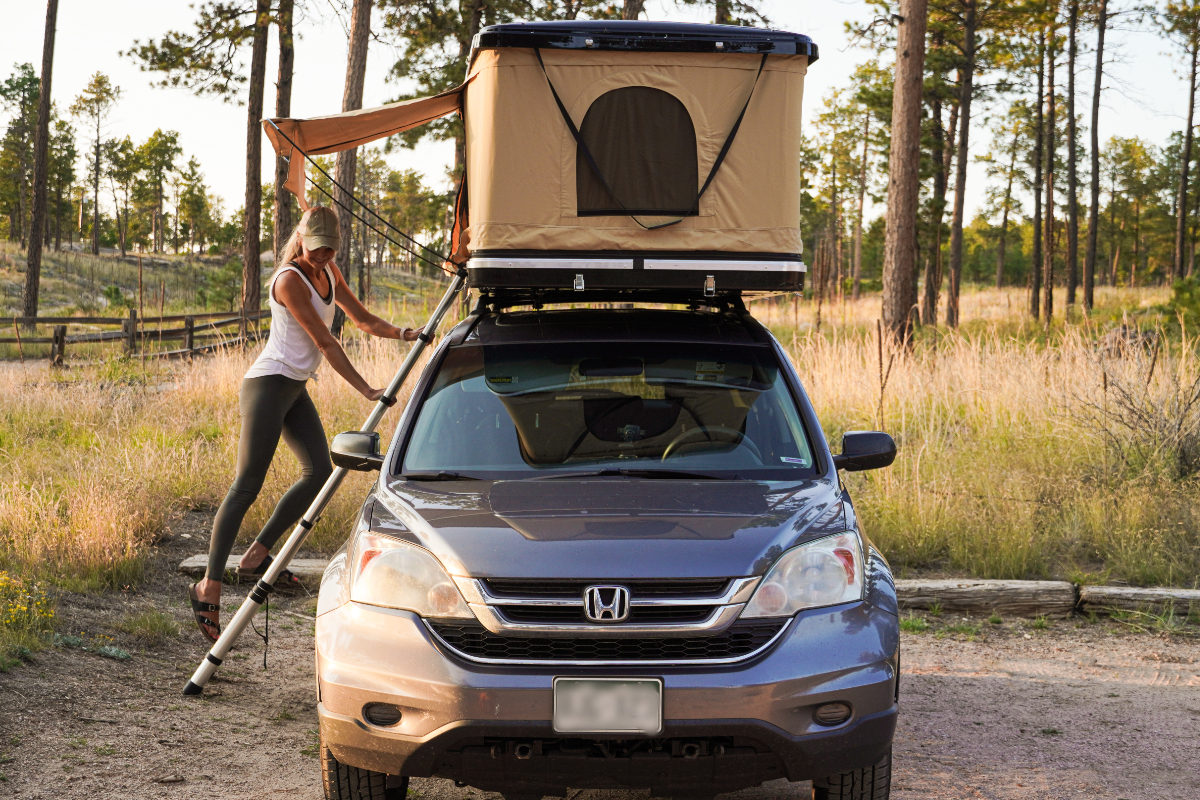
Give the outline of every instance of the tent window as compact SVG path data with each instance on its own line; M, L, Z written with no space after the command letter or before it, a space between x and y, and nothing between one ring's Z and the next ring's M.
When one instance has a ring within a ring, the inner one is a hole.
M687 110L679 100L665 91L647 87L626 87L603 94L588 109L580 129L580 135L620 203L608 191L593 171L581 149L577 149L576 174L578 216L635 214L683 216L697 214L698 171L695 129Z

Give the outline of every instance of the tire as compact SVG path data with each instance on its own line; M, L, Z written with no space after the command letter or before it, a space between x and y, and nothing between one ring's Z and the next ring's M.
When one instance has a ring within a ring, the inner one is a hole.
M405 800L407 793L408 781L407 777L400 778L343 764L338 761L322 741L320 748L320 756L325 800ZM391 783L396 785L389 786L389 777Z
M812 800L886 800L890 797L891 751L883 759L873 766L813 781Z

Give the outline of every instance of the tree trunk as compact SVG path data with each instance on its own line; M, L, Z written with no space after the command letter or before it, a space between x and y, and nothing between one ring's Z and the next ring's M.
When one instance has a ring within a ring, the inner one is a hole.
M47 226L47 189L49 134L49 125L51 110L51 92L58 0L48 0L44 34L43 57L39 94L38 115L36 123L33 176L33 204L31 212L31 230L26 257L27 262L22 307L22 316L36 317L38 311L42 254L44 237L43 231Z
M293 16L294 0L280 0L278 12L278 26L277 30L279 50L277 83L276 88L276 116L282 118L290 117L290 104L292 88L294 59ZM288 176L289 164L284 158L276 156L274 216L273 225L276 262L282 255L285 244L292 231L293 225L290 195L284 184ZM302 157L296 153L292 157Z
M1185 244L1188 192L1188 180L1193 138L1193 129L1198 55L1200 55L1200 37L1194 37L1191 52L1191 61L1189 77L1189 91L1187 123L1184 134L1181 171L1177 204L1177 213L1173 268L1174 277L1178 279L1184 277L1185 267Z
M882 324L894 342L908 344L911 336L911 310L915 302L915 249L919 183L920 126L928 0L900 0L897 36L891 145L883 277Z
M937 310L942 278L940 251L940 236L946 189L946 171L944 158L945 142L945 133L942 126L942 108L940 99L935 97L930 104L933 114L932 148L933 176L933 195L931 199L932 213L931 225L932 229L929 253L926 259L921 318L922 324L937 326Z
M1054 243L1054 198L1056 110L1055 105L1055 64L1056 60L1055 43L1057 32L1056 18L1050 24L1047 45L1047 55L1048 75L1046 87L1047 94L1045 186L1045 232L1043 238L1043 252L1044 266L1043 285L1044 297L1043 301L1045 322L1048 327L1053 316L1053 292L1054 284L1053 261L1055 248Z
M55 244L54 248L56 252L61 250L61 239L62 199L62 186L60 181L56 188L56 197L55 226L54 230L55 236Z
M830 274L836 282L835 288L832 294L840 303L843 290L842 231L838 190L836 163L831 165L831 177L832 185L831 206L832 218L831 225L833 260L834 266Z
M93 255L99 255L99 221L98 200L101 150L100 145L100 118L97 114L96 121L96 142L94 150L93 205L92 248Z
M971 105L976 51L976 0L966 0L964 24L964 61L960 91L959 132L956 171L955 202L951 226L950 257L950 276L946 312L946 325L956 327L959 322L959 300L963 255L963 234Z
M865 192L867 180L868 154L868 144L870 129L870 112L864 112L863 141L863 151L860 166L856 221L855 225L853 259L853 283L852 298L857 301L860 296L860 289L862 269L862 253Z
M247 123L247 157L244 217L243 272L242 307L243 315L259 312L261 300L260 296L261 182L261 123L263 107L266 59L270 17L270 0L257 0L249 85ZM245 319L239 328L244 335Z
M644 9L645 0L624 0L622 15L622 19L627 20L637 20Z
M1077 155L1076 151L1077 131L1075 109L1075 76L1077 47L1076 36L1078 24L1078 0L1070 0L1069 11L1068 103L1067 111L1068 117L1068 227L1066 267L1067 271L1067 292L1066 303L1068 311L1075 304L1078 279L1078 234L1079 230L1078 209Z
M370 29L370 19L373 0L354 0L342 108L343 112L361 109L364 89L366 62ZM352 245L354 203L352 196L355 189L358 147L338 152L336 160L334 196L339 222L340 242L335 262L345 273L348 280ZM335 335L340 336L346 316L338 307L332 327Z
M1000 237L998 245L998 251L996 275L996 288L1000 290L1003 286L1003 278L1006 254L1006 248L1008 229L1007 228L1012 195L1012 189L1014 178L1016 157L1019 146L1020 137L1019 133L1015 133L1010 154L1010 160L1002 216L1002 221Z
M1045 133L1044 127L1043 104L1045 73L1045 36L1044 31L1039 34L1039 61L1037 81L1035 150L1035 175L1033 184L1034 212L1032 258L1030 277L1030 315L1036 319L1040 317L1040 300L1042 269L1042 200L1043 156Z
M714 4L715 8L714 20L714 24L722 24L727 25L732 23L732 15L729 0L715 0Z
M1100 151L1098 122L1102 84L1104 41L1107 24L1107 0L1099 0L1097 30L1096 61L1091 116L1091 151L1090 155L1091 167L1090 202L1088 224L1088 238L1086 248L1083 282L1084 304L1085 311L1090 311L1094 305L1094 289L1098 241L1100 193Z

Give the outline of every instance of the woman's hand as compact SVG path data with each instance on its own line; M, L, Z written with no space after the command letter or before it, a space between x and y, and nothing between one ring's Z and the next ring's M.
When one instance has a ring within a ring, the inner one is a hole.
M365 398L373 402L379 400L385 393L386 389L382 388L380 389L371 389L368 391L363 393Z
M415 329L411 328L397 328L398 334L396 338L409 342L415 341L423 330L424 326L422 326Z

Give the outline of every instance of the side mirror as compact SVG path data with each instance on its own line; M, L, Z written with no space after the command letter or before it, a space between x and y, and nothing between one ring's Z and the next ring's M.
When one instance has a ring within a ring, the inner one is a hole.
M350 431L338 434L334 437L331 448L331 457L334 465L353 471L364 471L381 470L384 459L379 452L380 437L377 432Z
M844 434L842 445L842 454L833 456L835 469L849 471L859 471L876 469L886 467L892 464L897 454L897 448L891 436L887 433L874 431L851 431Z

